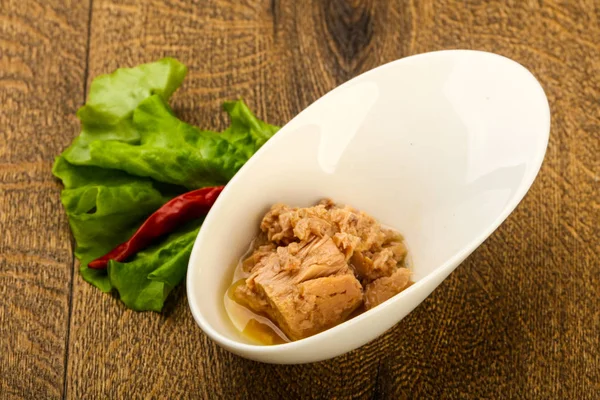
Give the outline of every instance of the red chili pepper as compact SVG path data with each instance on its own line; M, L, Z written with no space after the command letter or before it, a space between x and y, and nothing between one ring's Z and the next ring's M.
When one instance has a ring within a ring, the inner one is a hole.
M147 219L133 235L128 241L121 244L105 255L89 263L88 267L94 269L103 269L107 267L109 260L113 260L121 262L129 258L152 243L155 239L172 231L182 224L192 219L195 219L207 214L221 192L225 186L220 186L216 187L208 187L188 192L172 199L151 215Z

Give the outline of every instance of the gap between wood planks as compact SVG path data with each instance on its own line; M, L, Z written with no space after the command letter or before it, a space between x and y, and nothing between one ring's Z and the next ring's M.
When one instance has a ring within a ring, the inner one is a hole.
M63 382L63 399L67 399L68 383L68 379L70 336L71 323L73 308L73 298L75 274L74 272L77 259L73 254L73 261L71 265L70 277L69 302L65 343L64 367ZM82 104L85 104L87 95L90 53L91 34L91 30L93 7L93 0L89 0L86 47L86 55L84 72L83 91L83 95ZM71 234L71 248L74 249L76 244Z

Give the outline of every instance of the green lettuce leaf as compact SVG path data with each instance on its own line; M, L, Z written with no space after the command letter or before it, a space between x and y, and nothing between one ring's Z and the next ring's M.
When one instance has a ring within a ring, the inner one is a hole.
M84 279L105 292L111 291L113 287L105 271L86 268L89 262L105 254L119 244L127 240L139 226L144 219L172 197L160 191L151 180L131 176L121 171L104 169L93 167L77 167L70 164L62 157L57 157L53 169L53 174L63 181L65 188L61 193L61 201L65 209L73 235L76 241L75 255L80 261L80 271Z
M152 95L140 103L133 113L132 124L140 140L133 142L114 140L97 140L88 144L87 153L89 158L84 160L66 157L68 161L78 165L91 165L104 168L118 168L136 176L149 177L155 180L183 186L192 189L226 183L256 151L276 132L277 128L258 120L242 101L226 103L224 108L230 115L231 125L223 134L201 130L178 119L160 95Z
M108 274L111 283L120 294L120 298L129 308L139 311L150 310L159 312L163 308L164 302L171 290L181 282L185 276L188 262L195 239L202 221L196 220L169 236L162 242L138 253L130 262L122 263L113 260L109 261Z
M176 60L171 58L165 58L156 62L145 64L132 68L121 68L110 74L102 75L95 78L91 85L87 103L77 111L77 115L82 123L82 131L72 144L63 154L66 160L73 164L82 165L93 165L89 151L89 145L96 141L116 140L128 143L139 143L141 137L133 125L132 116L134 111L141 102L155 94L167 101L182 82L187 72L187 68ZM113 167L120 169L118 165Z
M173 197L188 190L226 183L239 169L278 129L256 118L241 100L225 103L222 108L230 115L231 125L222 133L198 129L178 119L166 103L184 79L187 68L174 59L166 58L156 62L119 70L96 78L92 83L87 103L77 112L82 124L81 133L55 161L52 172L65 184L61 197L76 244L75 255L80 261L80 271L83 278L105 292L116 290L125 304L132 309L160 311L168 294L184 277L191 248L201 222L196 221L165 238L124 263L111 261L107 270L94 270L87 267L89 262L103 255L129 238L149 215Z

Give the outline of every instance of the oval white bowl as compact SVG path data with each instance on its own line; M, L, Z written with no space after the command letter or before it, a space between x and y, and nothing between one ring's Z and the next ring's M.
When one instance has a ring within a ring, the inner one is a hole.
M334 89L311 105L280 130L231 180L208 215L196 240L190 260L187 278L188 301L195 320L205 333L224 348L244 357L269 363L305 363L331 358L354 349L376 338L398 322L419 304L506 219L526 193L537 175L546 151L550 126L549 106L543 90L532 74L519 64L502 56L478 51L452 50L407 57L371 70ZM253 345L235 329L224 309L223 296L232 278L233 266L258 231L260 219L273 203L282 202L297 206L308 206L325 197L363 210L404 234L412 257L415 284L381 305L329 330L303 340L276 346Z

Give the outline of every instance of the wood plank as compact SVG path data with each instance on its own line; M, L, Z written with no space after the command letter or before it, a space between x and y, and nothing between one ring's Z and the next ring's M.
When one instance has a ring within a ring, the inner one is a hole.
M598 290L600 277L598 266L598 121L597 104L600 88L597 80L600 27L592 2L570 5L554 1L506 3L445 1L340 1L318 2L209 0L200 5L192 0L94 0L89 67L90 77L123 66L130 66L171 54L189 66L190 73L181 91L175 95L175 109L185 120L215 130L226 124L218 109L221 101L242 96L256 113L273 123L283 124L324 93L357 74L385 62L411 54L446 48L474 48L498 52L520 61L538 75L552 103L553 129L547 159L531 192L508 221L421 306L383 337L349 354L325 362L298 366L271 366L241 359L217 347L196 327L188 310L183 288L179 288L163 314L137 313L125 309L117 300L102 293L75 277L68 364L68 398L279 398L283 397L428 398L594 398L600 383Z
M502 3L474 2L467 8L446 1L425 3L413 9L413 20L417 30L411 51L417 53L445 48L472 48L497 52L520 62L535 74L543 86L549 99L552 115L551 137L545 161L537 180L523 202L494 235L458 269L430 301L407 321L413 333L424 317L439 322L439 327L413 336L411 348L387 358L382 364L381 382L386 382L382 392L395 394L401 387L408 393L422 393L422 397L437 398L443 397L506 398L597 398L600 394L600 358L596 349L600 348L600 322L599 305L600 261L598 192L600 176L600 120L597 108L600 86L597 76L600 71L600 20L590 3L539 2L514 2L509 6ZM416 369L420 379L408 385L402 377L406 367L420 350L418 359L425 364Z
M69 229L59 199L60 187L50 173L53 159L74 136L78 128L74 114L83 99L86 56L88 12L87 2L59 1L7 0L0 3L0 121L0 224L2 231L0 238L0 398L59 398L63 395L71 281L73 260Z

